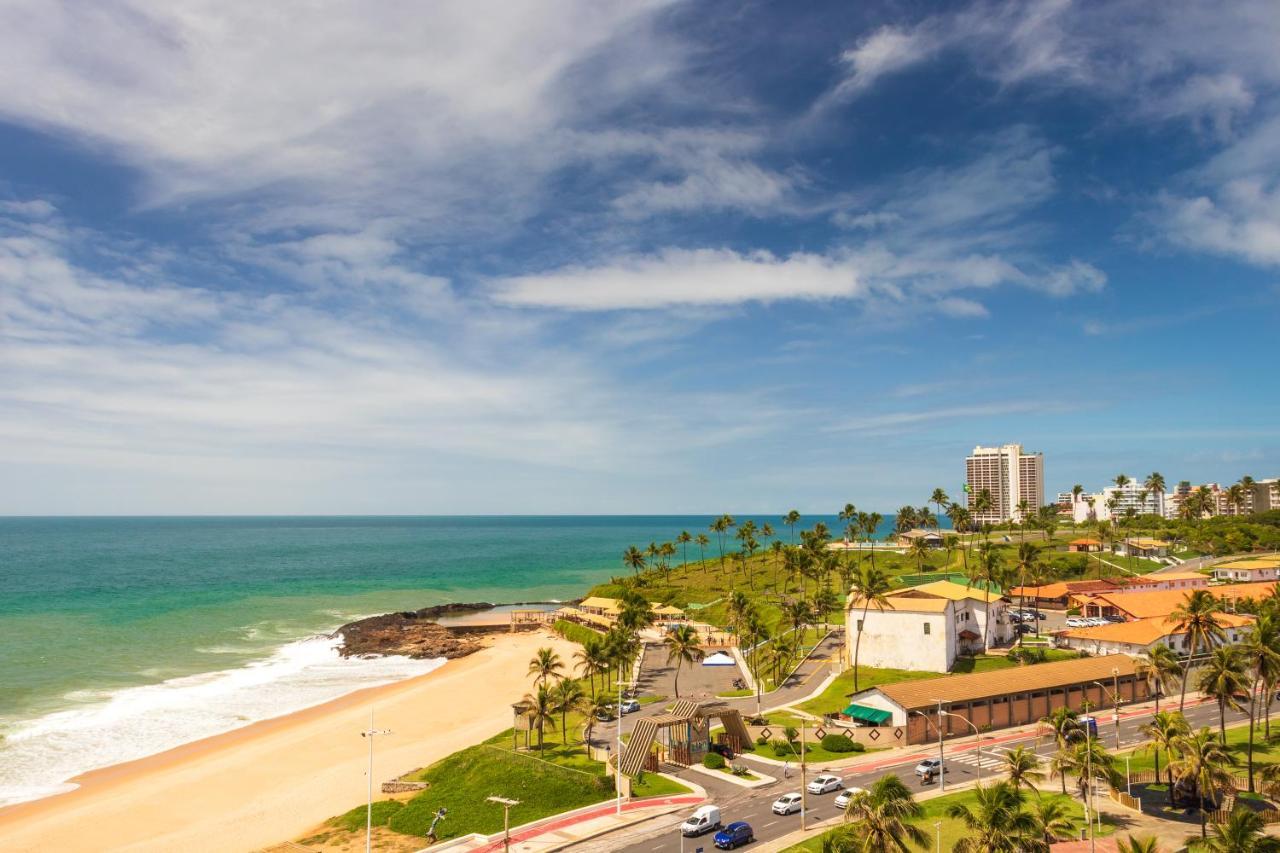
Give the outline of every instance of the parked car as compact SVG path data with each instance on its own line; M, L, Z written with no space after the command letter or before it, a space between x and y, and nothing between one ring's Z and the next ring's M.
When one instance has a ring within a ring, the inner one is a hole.
M1019 624L1015 626L1015 631L1020 634L1027 634L1034 633L1036 629L1035 626L1027 624Z
M741 821L737 821L727 825L721 831L717 832L713 839L715 847L719 849L734 849L741 845L750 843L754 841L754 837L752 829L748 823Z
M914 769L915 776L923 776L927 772L932 772L936 774L942 766L942 761L938 758L926 758L919 762Z
M729 761L734 757L734 753L732 749L728 744L717 743L711 745L709 749L712 752L720 755Z
M832 775L821 775L810 781L806 787L808 792L814 794L823 794L838 790L843 787L843 780L839 777Z
M680 827L681 834L687 837L695 837L722 828L720 809L712 804L699 807Z
M633 699L621 701L620 708L622 714L638 712L641 706L639 702Z
M608 705L596 712L596 720L603 722L608 722L614 720L615 718L612 705Z
M865 789L857 787L852 787L842 790L833 801L836 808L844 811L855 796L865 793Z
M801 811L803 802L801 794L797 793L788 793L777 798L772 805L772 813L780 815L787 815Z

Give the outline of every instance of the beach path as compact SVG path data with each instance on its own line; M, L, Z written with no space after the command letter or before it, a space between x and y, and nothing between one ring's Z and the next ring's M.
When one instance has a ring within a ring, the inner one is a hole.
M375 726L395 732L376 741L374 785L485 739L512 725L511 705L529 689L528 663L538 646L553 646L565 661L571 661L574 644L541 632L494 636L491 647L407 681L360 691L303 711L189 744L159 755L95 771L76 780L81 787L69 793L0 810L0 849L7 851L249 851L300 836L324 820L366 802L367 743L359 734L368 727L370 708L376 710Z

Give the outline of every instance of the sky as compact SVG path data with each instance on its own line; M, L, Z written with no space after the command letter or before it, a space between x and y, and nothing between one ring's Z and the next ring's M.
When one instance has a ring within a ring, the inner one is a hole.
M1264 2L707 3L672 0L440 0L430 3L13 0L0 10L0 514L656 513L880 510L925 502L935 486L960 495L966 454L977 444L1019 443L1045 454L1047 498L1078 483L1094 491L1119 474L1219 482L1280 475L1276 333L1280 294L1280 5Z

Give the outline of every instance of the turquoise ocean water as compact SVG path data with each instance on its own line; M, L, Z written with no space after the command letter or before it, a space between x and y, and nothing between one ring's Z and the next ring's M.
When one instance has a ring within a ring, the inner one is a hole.
M0 806L66 789L65 780L80 772L137 757L336 697L345 692L430 671L438 662L400 660L341 661L326 633L358 616L454 601L504 602L563 599L580 595L592 584L626 572L619 558L626 546L673 540L680 530L707 531L710 516L584 517L0 518L0 786Z

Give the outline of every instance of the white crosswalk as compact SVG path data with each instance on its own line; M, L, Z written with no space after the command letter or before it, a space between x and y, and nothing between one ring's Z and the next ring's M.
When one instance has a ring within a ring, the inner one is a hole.
M947 757L948 764L952 762L975 767L980 767L985 770L997 769L1003 766L1002 753L1007 752L1008 748L1000 747L991 747L982 749L981 759L976 751L954 754Z

